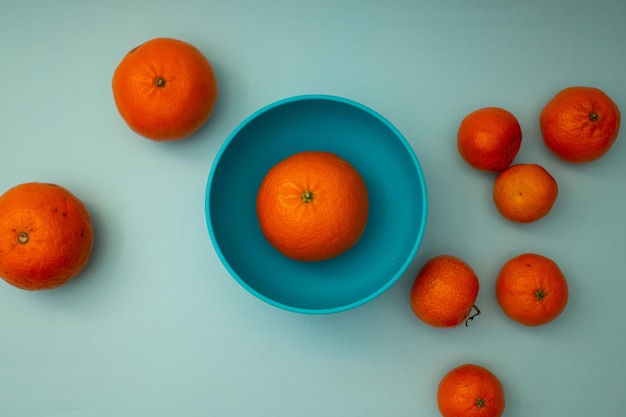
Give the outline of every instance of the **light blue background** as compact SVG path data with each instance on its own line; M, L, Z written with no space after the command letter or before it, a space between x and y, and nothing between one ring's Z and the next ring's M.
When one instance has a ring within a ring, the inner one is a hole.
M603 160L578 167L556 160L541 143L537 114L555 92L568 85L592 85L603 89L626 110L626 3L620 0L577 1L423 0L320 0L126 1L4 1L0 14L0 190L27 181L57 182L71 190L88 205L96 227L96 242L90 263L80 278L54 291L31 293L0 284L0 417L323 416L435 416L437 381L451 368L466 361L485 365L500 377L507 394L506 416L622 416L626 405L623 381L626 366L624 326L626 199L624 192L626 145L623 132ZM237 284L220 264L209 239L204 214L204 191L212 161L223 141L241 120L262 106L287 96L312 93L339 95L364 103L388 118L409 140L424 167L429 194L429 219L422 247L406 274L386 293L365 306L337 315L309 316L286 312L260 302ZM159 35L179 38L195 44L214 64L221 92L213 117L194 137L178 143L155 143L134 135L117 115L109 84L115 67L129 48ZM508 223L497 214L490 197L493 176L474 171L461 160L454 146L459 121L470 111L488 105L505 107L518 117L525 136L516 162L540 163L557 178L561 192L550 216L530 226ZM495 303L494 280L501 265L511 256L532 250L555 259L569 279L571 294L568 307L558 320L542 328L526 328L507 319ZM427 258L447 252L469 261L479 275L481 287L477 302L484 313L467 327L434 330L416 319L409 309L408 295L414 276Z

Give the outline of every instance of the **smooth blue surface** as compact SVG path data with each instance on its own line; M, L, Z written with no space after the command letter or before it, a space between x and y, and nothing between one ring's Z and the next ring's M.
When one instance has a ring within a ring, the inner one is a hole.
M623 381L626 370L624 319L626 223L626 139L624 126L613 148L601 160L582 166L572 166L555 159L542 144L538 123L540 108L562 87L587 84L603 89L626 113L626 3L622 0L315 0L3 1L0 18L0 190L27 181L53 181L65 186L85 202L93 217L96 235L94 252L81 277L51 292L27 293L0 283L0 417L205 417L438 416L435 390L442 375L462 362L481 363L501 378L508 399L504 417L623 417L626 404ZM400 280L371 302L336 315L295 314L269 305L244 291L222 264L206 229L205 204L207 177L220 148L240 122L270 102L305 94L326 94L353 99L377 111L399 129L419 158L428 191L428 221L420 248ZM177 143L155 143L133 134L117 113L111 91L112 72L128 50L156 36L171 36L193 43L212 61L221 91L211 120L193 137ZM462 161L456 149L457 126L467 113L484 106L503 106L518 117L524 136L516 162L540 163L559 183L559 197L549 216L528 226L509 223L500 217L491 199L493 176L477 172ZM510 321L496 304L494 284L499 268L507 259L525 251L539 252L556 260L570 283L570 302L561 317L542 328L527 328ZM466 327L440 330L423 324L411 313L408 296L415 274L426 260L443 252L459 256L474 268L481 283L477 303L483 313Z
M427 194L422 169L414 152L400 132L376 111L346 98L323 95L307 95L287 98L268 105L244 120L227 139L215 158L207 185L207 222L213 243L223 263L240 283L253 294L272 305L295 312L318 314L335 313L359 306L381 294L400 278L415 256L424 233L427 217ZM370 208L367 226L359 242L345 254L324 262L300 262L289 259L270 246L259 228L255 202L261 181L270 168L290 155L304 151L326 151L335 153L352 164L363 177L367 185Z

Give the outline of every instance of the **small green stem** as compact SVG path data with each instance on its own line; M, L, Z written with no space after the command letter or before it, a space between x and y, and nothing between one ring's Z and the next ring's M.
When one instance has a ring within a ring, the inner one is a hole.
M301 197L303 202L308 203L312 202L314 198L314 196L312 192L308 190L307 190L303 192Z
M534 293L535 296L538 301L541 301L547 294L544 290L543 288L538 288Z
M26 244L29 240L29 236L28 233L24 232L20 232L17 237L17 239L18 243L22 244Z

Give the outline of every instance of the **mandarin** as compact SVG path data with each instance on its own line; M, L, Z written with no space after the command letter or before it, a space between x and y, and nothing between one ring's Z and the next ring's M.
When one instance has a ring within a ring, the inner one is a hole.
M457 147L460 154L467 163L476 169L487 172L499 172L506 168L512 163L519 151L522 139L522 133L520 125L515 116L507 110L497 107L487 107L476 110L469 114L461 121L457 135Z
M359 173L351 164L334 153L319 151L307 151L294 154L274 165L264 177L258 191L256 202L256 209L261 231L272 246L287 257L301 261L319 261L331 259L349 250L359 241L365 229L368 217L369 205L366 183Z
M92 249L94 236L92 223L89 213L81 201L66 189L58 185L37 182L20 184L6 191L0 198L0 277L13 286L27 290L38 290L51 289L66 283L80 273L87 263Z
M503 386L500 381L489 369L473 364L465 364L457 367L448 372L440 381L437 392L437 401L439 410L443 417L499 417L503 414L505 407L505 398Z
M140 135L156 141L170 141L184 139L199 129L210 117L217 99L218 87L211 64L195 46L180 40L168 38L155 38L136 47L126 54L115 70L112 81L113 96L119 113L131 129Z
M495 180L493 190L493 199L497 209L503 217L511 221L521 223L530 223L545 217L551 210L558 196L558 186L556 181L548 171L540 165L534 164L516 164L499 173Z
M537 326L545 324L554 320L562 313L567 304L569 295L567 281L561 270L554 261L542 255L531 253L525 253L517 256L507 261L503 266L496 281L496 289L497 301L506 315L513 320L528 326Z
M427 324L436 327L455 327L474 318L469 316L473 308L480 313L475 304L479 289L479 283L476 273L466 262L454 256L445 254L436 256L428 260L422 267L415 278L410 294L411 309L416 316Z
M547 148L559 158L569 163L584 163L599 159L608 152L615 142L619 132L621 117L619 108L609 96L598 88L590 87L575 86L566 88L557 93L544 107L540 115L540 126L543 140Z

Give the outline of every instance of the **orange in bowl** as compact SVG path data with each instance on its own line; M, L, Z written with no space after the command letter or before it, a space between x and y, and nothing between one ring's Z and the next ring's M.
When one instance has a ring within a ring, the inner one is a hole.
M369 205L366 184L359 173L349 162L332 152L308 151L291 155L272 167L263 179L258 192L256 203L257 214L262 232L271 244L279 251L290 258L301 261L321 261L330 259L347 251L357 243L364 231L367 223Z

